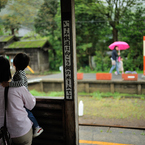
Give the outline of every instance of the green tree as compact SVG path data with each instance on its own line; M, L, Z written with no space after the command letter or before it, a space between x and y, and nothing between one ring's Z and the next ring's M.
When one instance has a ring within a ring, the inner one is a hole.
M57 27L56 22L54 19L55 15L57 14L58 2L55 0L44 0L44 2L41 7L39 11L38 12L37 17L35 19L35 24L36 32L40 34L41 36L45 36L52 35L54 38L54 31Z
M2 9L5 8L6 4L7 4L8 0L0 0L0 13ZM3 35L3 25L0 24L0 35ZM0 17L0 23L2 21Z
M118 41L118 31L117 26L119 25L120 21L120 19L124 17L124 14L128 11L126 10L133 8L131 9L135 8L135 6L143 4L140 1L138 4L138 0L98 0L94 3L93 1L92 5L96 5L96 11L103 15L106 21L108 21L111 27L112 27L113 41Z
M4 21L3 20L3 25L6 31L9 31L10 29L10 35L14 35L18 30L20 28L20 24L19 21L18 21L16 16L14 15L5 15L5 17L3 17Z
M107 23L102 15L98 12L96 12L96 5L93 5L94 2L95 4L95 0L89 0L91 1L85 0L76 0L75 3L75 8L76 26L76 32L77 48L77 52L78 68L87 66L89 65L91 69L93 69L91 61L92 57L92 56L96 55L96 51L101 51L103 56L104 52L105 49L106 51L106 47L101 43L106 43L106 41L104 42L105 38L107 40L108 39L107 36L109 33L107 33L111 30L108 27Z
M42 0L39 1L35 0L29 1L31 0L14 0L14 1L10 3L7 7L7 13L1 16L1 18L3 21L4 26L6 30L6 31L10 30L12 35L14 35L16 32L21 26L22 25L26 26L31 28L33 26L34 20L35 17L40 6L42 2Z
M35 19L35 25L36 33L40 34L42 37L46 36L48 37L48 41L52 44L51 50L49 50L49 55L50 69L57 70L58 70L59 66L62 65L62 57L61 40L61 19L60 14L61 16L60 9L60 3L58 1L54 0L44 0L44 2L41 7L39 11L38 12L37 17Z
M2 8L4 8L8 1L9 0L0 0L0 12Z
M117 28L119 31L119 37L122 41L126 41L130 46L131 47L127 50L121 52L121 54L127 58L126 60L125 58L124 64L125 70L142 70L143 68L143 37L145 33L145 28L144 30L145 25L145 21L144 23L145 17L145 9L141 7L139 7L134 11L128 10L124 15L126 16L120 20L123 22L119 24Z
M0 24L0 36L4 35L4 31L3 30L4 28L2 24Z

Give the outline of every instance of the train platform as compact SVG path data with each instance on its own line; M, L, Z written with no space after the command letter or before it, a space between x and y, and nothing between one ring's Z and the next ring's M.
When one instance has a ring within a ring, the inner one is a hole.
M63 79L63 77L62 73L56 73L58 74L44 75L28 75L28 79L30 80L33 79L52 79L50 80L55 79ZM83 79L81 80L96 80L96 73L83 73ZM122 76L122 74L118 75L115 75L113 72L112 74L112 79L110 80L115 81L113 80L119 81L123 81ZM138 78L137 81L145 81L145 77L143 77L143 74L138 74Z
M143 130L133 129L121 128L103 127L85 126L79 126L79 145L145 145L145 131Z
M129 128L111 127L107 126L101 127L103 126L97 126L85 125L81 124L80 126L79 124L79 145L145 145L145 129L143 128ZM28 77L29 81L36 80L38 81L42 79L43 80L62 80L63 82L63 75L60 73L56 74L55 74L43 76L37 76L33 75L33 77ZM84 80L96 80L96 74L94 73L84 73L83 81ZM110 81L123 81L121 75L118 75L112 74L112 80ZM143 74L138 74L138 80L136 81L145 81L142 77ZM131 82L134 83L134 82L135 81Z

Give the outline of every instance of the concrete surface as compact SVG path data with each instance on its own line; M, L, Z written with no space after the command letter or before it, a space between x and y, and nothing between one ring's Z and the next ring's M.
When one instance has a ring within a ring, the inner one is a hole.
M61 73L57 73L59 74L55 74L43 76L38 76L35 78L39 79L37 78L42 79L46 79L44 78L51 79L62 79L63 77ZM87 79L92 80L96 80L96 74L94 73L84 73L83 80L89 80ZM116 75L112 73L112 80L120 80L121 82L122 78L122 75L120 74L121 75ZM144 80L142 76L144 75L142 74L138 74L138 80L140 80L145 81L145 78ZM32 79L34 79L35 75L34 75ZM31 80L30 78L29 80Z
M79 126L79 139L80 145L114 145L145 145L145 131L143 130L130 129L118 128L103 127L87 126Z

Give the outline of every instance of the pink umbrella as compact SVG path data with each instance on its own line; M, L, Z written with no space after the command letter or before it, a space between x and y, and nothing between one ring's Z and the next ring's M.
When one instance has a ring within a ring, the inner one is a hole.
M115 42L110 45L109 46L110 49L113 50L115 46L118 46L119 50L125 50L129 48L130 46L125 42L121 41L117 41Z
M109 46L110 49L113 50L115 46L119 46L118 47L120 53L120 50L125 50L129 48L130 46L125 42L121 41L117 41L115 42L110 45ZM120 62L121 57L119 55L118 61Z

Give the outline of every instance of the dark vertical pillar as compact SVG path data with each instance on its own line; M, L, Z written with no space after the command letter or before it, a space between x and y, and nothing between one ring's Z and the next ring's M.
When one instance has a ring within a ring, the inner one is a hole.
M78 120L77 95L77 74L76 55L76 41L75 22L74 2L74 0L61 0L61 4L62 30L62 38L63 58L63 66L64 78L64 82L65 102L65 127L66 141L66 145L77 145L79 144L78 129Z

